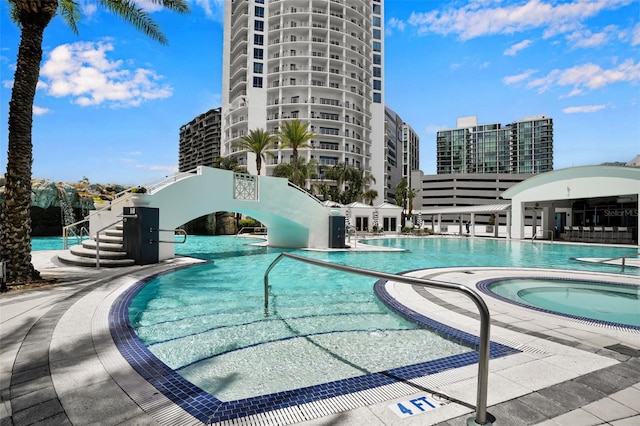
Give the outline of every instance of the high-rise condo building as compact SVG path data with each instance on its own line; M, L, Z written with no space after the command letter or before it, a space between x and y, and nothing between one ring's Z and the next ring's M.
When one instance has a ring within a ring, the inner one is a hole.
M221 108L214 108L198 116L188 123L180 127L179 134L179 171L182 172L191 170L200 165L213 167L216 161L220 156L221 130Z
M499 123L478 125L476 116L458 118L456 128L437 132L437 174L460 173L493 173L536 174L553 170L553 119L545 116L530 117L503 126Z
M411 188L412 172L419 170L419 138L410 126L394 111L386 105L385 110L385 157L386 155L383 175L385 180L384 184L385 192L384 196L386 201L391 202L396 202L396 187L401 183L402 179L406 179L408 188Z
M299 150L299 156L307 161L314 160L321 166L331 166L343 163L373 174L376 182L369 187L377 190L380 197L384 197L385 146L384 135L384 19L383 0L234 0L225 2L222 121L222 156L237 156L240 165L245 165L249 172L256 173L254 154L240 150L233 145L250 131L260 128L275 133L282 122L296 119L309 124L309 129L318 135L310 142L311 148ZM292 150L279 147L270 152L273 156L266 160L266 175L270 174L275 165L291 162Z

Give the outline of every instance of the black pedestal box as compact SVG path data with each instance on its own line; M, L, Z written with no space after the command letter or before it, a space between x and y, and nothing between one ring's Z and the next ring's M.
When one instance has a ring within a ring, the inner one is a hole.
M148 207L124 207L123 236L124 248L127 253L127 258L133 258L136 264L141 265L159 263L159 209Z
M345 216L329 216L329 248L345 248L345 235L346 231L345 224Z

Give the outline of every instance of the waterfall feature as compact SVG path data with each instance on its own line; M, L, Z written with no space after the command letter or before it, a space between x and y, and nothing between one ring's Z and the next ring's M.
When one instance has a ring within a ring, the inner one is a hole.
M62 225L67 226L72 224L76 222L74 212L65 190L63 186L57 186L58 195L58 199L60 204Z

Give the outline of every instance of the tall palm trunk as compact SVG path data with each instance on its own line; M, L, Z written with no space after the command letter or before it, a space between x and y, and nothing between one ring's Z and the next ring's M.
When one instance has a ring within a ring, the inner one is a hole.
M33 160L32 147L32 112L42 56L42 44L44 30L50 21L55 16L58 4L57 0L26 0L16 2L19 9L19 19L21 26L21 39L18 52L14 82L9 108L8 158L5 187L4 204L0 218L0 256L7 264L8 282L27 282L41 277L31 263L31 169Z

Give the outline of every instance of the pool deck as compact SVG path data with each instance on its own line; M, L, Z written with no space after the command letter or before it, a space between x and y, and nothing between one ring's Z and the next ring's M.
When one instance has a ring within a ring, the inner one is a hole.
M11 292L0 297L0 425L187 424L202 424L168 399L136 373L116 348L109 329L109 308L124 290L145 277L193 263L198 260L180 257L156 265L93 269L66 266L57 262L54 251L33 252L33 263L45 278L56 278L60 281L54 286ZM496 425L610 425L623 426L640 424L640 331L586 322L524 308L483 295L492 317L491 340L519 349L520 353L490 360L488 411L497 418ZM220 423L227 425L274 425L297 424L306 426L353 425L381 426L386 425L466 425L476 401L476 377L478 368L475 364L439 373L414 382L406 395L354 408L347 407L340 399L299 408L300 415L271 414ZM388 282L385 289L402 304L433 319L467 332L477 334L479 321L475 305L463 295ZM585 278L639 284L639 277L600 273L502 268L444 268L411 272L412 276L473 286L480 280L504 276ZM429 411L414 410L414 415L402 418L389 407L434 394L447 394L455 401ZM638 260L630 259L628 267Z

